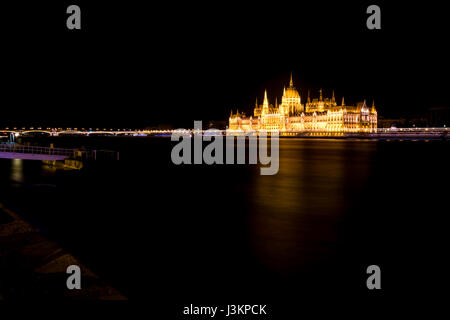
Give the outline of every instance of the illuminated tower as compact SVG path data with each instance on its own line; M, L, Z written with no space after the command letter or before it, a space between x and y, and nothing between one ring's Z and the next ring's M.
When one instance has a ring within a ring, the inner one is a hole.
M287 115L291 114L297 114L303 111L304 110L302 105L301 104L301 100L299 92L296 90L293 84L292 74L291 72L290 78L289 87L284 89L283 93L282 102L280 106L280 113Z
M373 100L370 117L370 127L372 132L376 132L378 126L377 123L377 112L375 106L374 100Z
M319 92L318 110L319 112L323 112L324 110L324 104L322 92L322 87Z
M335 94L333 89L332 93L331 104L333 107L337 106L335 98Z
M256 99L254 113L254 117L260 117L261 115L261 109L258 105L258 101L256 97Z
M263 116L269 113L269 106L267 94L267 90L265 90L264 96L264 100L263 104L262 113Z

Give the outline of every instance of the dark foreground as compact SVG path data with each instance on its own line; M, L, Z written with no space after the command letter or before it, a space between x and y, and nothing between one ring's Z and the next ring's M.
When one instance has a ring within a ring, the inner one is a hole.
M61 300L62 298L83 299L124 300L124 296L107 284L56 243L47 239L39 230L28 223L7 208L0 204L0 273L4 276L0 277L0 300L25 299L33 300L54 299ZM83 285L82 290L69 290L64 284L68 276L66 270L69 265L76 265L80 267L83 275Z
M155 308L167 306L176 316L186 304L264 303L272 306L272 315L299 312L295 304L299 301L378 301L394 301L399 297L417 297L423 292L436 293L435 288L448 269L444 253L448 236L446 231L450 145L442 141L364 141L287 139L281 141L279 173L275 176L260 176L258 166L175 166L170 162L171 141L163 138L101 138L81 140L57 140L58 146L84 145L95 148L101 145L106 149L120 149L121 161L89 163L82 171L66 171L44 166L39 162L1 159L2 202L34 225L49 238L64 247L101 278L132 300L155 302ZM366 267L372 264L380 265L382 272L382 290L377 293L366 289Z

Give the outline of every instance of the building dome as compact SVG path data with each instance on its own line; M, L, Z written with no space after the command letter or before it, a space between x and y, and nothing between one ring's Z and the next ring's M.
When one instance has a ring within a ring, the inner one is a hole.
M283 96L286 98L292 98L299 99L300 97L300 95L298 91L294 88L293 83L292 77L292 73L291 72L290 81L289 87L284 89Z
M290 87L286 89L285 90L284 96L287 98L300 98L299 92L293 87Z
M301 104L301 98L299 93L295 88L293 84L292 76L292 72L291 74L289 86L288 88L284 88L283 93L282 100L282 104L280 107L281 112L287 115L292 114L298 114L303 111L303 108Z

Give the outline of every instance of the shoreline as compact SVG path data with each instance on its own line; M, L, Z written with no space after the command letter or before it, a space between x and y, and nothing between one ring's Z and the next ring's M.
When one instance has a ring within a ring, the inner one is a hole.
M39 230L0 203L0 269L3 273L0 277L0 300L35 299L41 300L57 298L80 300L128 300L120 292L103 281L89 269L81 264L80 261L53 241L48 240ZM66 281L68 277L66 270L69 265L79 265L81 272L82 289L78 290L69 290L66 286Z

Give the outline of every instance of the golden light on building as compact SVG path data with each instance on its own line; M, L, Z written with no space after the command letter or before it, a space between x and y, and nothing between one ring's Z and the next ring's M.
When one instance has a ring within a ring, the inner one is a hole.
M307 102L303 105L301 102L301 96L294 86L291 73L289 87L283 89L283 94L280 106L275 98L275 105L270 104L266 90L262 106L256 103L252 117L248 117L244 114L238 112L230 114L228 130L233 131L270 130L278 130L285 133L294 132L315 132L319 134L324 134L331 133L336 134L350 132L375 132L377 128L377 112L373 102L371 109L367 106L366 101L355 104L346 106L343 98L340 106L337 105L333 90L331 98L323 98L322 90L319 91L319 98L311 99L308 92Z

